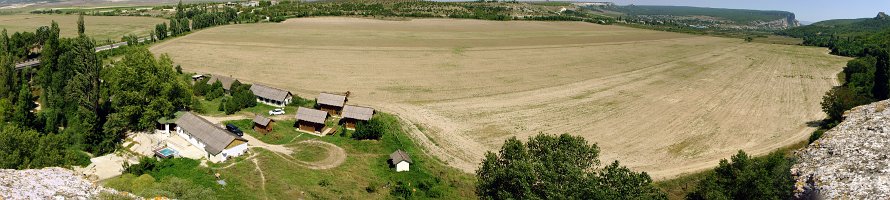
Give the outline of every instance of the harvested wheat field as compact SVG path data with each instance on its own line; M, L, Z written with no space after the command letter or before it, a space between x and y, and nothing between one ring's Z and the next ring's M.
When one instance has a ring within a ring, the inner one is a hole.
M99 41L111 40L119 42L124 35L133 34L142 37L148 36L150 32L154 29L155 25L166 22L166 20L161 18L118 16L85 16L84 19L87 35ZM15 32L34 32L38 27L45 26L50 26L53 21L57 22L60 28L62 37L73 37L77 36L77 23L78 15L55 15L33 14L18 14L14 15L0 15L0 29L7 29L10 35Z
M600 146L603 162L618 160L634 169L648 171L656 180L709 168L741 149L757 155L805 140L813 129L806 123L823 118L819 103L823 94L836 82L835 77L848 58L829 56L826 49L795 46L746 43L741 40L698 36L576 22L512 22L436 19L393 21L347 18L306 18L289 20L281 24L232 25L204 30L153 46L152 51L159 54L167 53L187 70L203 73L215 73L289 89L302 96L312 98L320 91L352 92L350 103L372 106L386 112L396 113L408 124L415 139L435 155L455 167L472 173L486 151L497 150L505 139L515 136L523 139L538 133L581 135Z

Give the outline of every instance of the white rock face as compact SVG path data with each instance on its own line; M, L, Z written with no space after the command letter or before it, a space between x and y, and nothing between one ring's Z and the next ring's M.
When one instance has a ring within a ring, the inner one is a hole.
M845 120L836 127L824 133L822 137L807 147L796 152L799 157L798 162L791 169L796 181L795 197L802 199L890 199L890 107L890 100L857 107L845 113Z
M53 167L51 168L22 170L0 169L0 199L8 200L29 199L95 199L101 192L106 191L113 193L117 193L116 191L96 185L76 174L72 171L64 168Z

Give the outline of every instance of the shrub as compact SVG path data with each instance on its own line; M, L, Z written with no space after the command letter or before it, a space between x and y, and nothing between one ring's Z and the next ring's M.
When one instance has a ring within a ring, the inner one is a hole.
M380 117L376 116L371 118L368 122L359 121L356 125L356 131L352 133L351 138L358 140L377 140L381 138L384 134L390 127L388 123L384 122Z

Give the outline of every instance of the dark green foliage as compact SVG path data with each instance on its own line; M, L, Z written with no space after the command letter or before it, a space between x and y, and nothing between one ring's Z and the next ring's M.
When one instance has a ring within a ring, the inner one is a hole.
M887 99L890 92L890 78L888 78L888 68L890 68L888 58L890 56L886 50L881 49L875 52L877 59L875 65L875 67L872 91L871 92L874 99L878 101Z
M168 30L166 23L156 24L155 30L156 36L158 40L163 40L167 38Z
M392 190L391 189L390 195L394 196L399 199L411 199L413 195L413 191L404 183L400 181L395 184L395 185Z
M211 187L217 186L211 173L204 168L199 167L199 161L182 158L164 159L159 161L154 158L145 157L141 159L139 164L125 166L125 174L117 178L110 179L105 185L122 191L126 191L144 197L153 197L162 196L171 198L188 199L215 199Z
M804 45L827 47L831 49L833 54L845 56L856 56L860 57L865 56L869 53L867 49L877 49L890 42L886 35L890 34L890 19L877 17L875 18L848 20L835 22L823 23L817 23L812 25L793 28L782 32L779 34L804 39Z
M741 150L739 153L731 157L731 162L723 159L713 173L700 181L696 190L688 195L686 199L791 199L794 182L790 170L792 163L779 152L773 153L765 157L759 158L754 158L750 157Z
M389 129L392 125L379 118L381 117L373 116L368 122L360 121L356 124L356 131L350 136L354 139L361 140L376 140L381 138L384 134L385 130Z
M39 168L55 166L71 166L75 165L82 166L89 163L89 157L73 146L70 134L42 134L35 131L16 127L12 125L4 124L0 124L0 156L0 168L5 169L18 169Z
M147 49L141 48L126 56L118 63L106 68L107 73L103 76L103 80L108 83L108 94L114 98L111 103L112 111L121 114L123 119L127 119L127 127L136 130L148 130L154 127L156 120L162 117L172 117L175 111L188 109L192 102L192 93L185 80L178 78L173 68L171 60L166 56L162 56L157 60Z
M231 97L224 97L219 106L218 110L223 111L227 114L233 114L245 108L253 107L257 105L256 97L250 89L251 85L247 84L242 84L237 80L233 82L230 88ZM220 82L218 81L209 87L213 88L211 92L206 95L207 100L213 100L210 98L218 95L222 96L222 84L216 84Z
M745 38L746 43L747 42L752 42L753 41L753 37L749 37L751 36Z
M566 134L555 136L540 134L529 139L528 143L524 144L515 138L508 139L497 154L488 151L482 164L476 173L478 179L476 193L483 199L667 199L666 195L651 184L651 179L645 172L637 173L621 166L616 162L601 169L596 168L599 164L598 156L599 150L595 144L588 144L586 140L579 136L573 136Z
M191 18L193 22L192 25L195 30L216 26L228 24L235 21L237 18L237 11L233 8L225 8L224 12L205 12L192 17Z
M139 37L133 34L129 34L122 37L122 40L126 42L128 46L136 46L140 44L139 39Z
M195 96L203 96L207 94L210 90L211 89L211 85L208 84L209 79L205 79L207 78L196 81L193 85L193 92Z
M843 119L843 114L845 111L857 106L866 104L872 102L872 100L866 96L859 94L845 86L837 86L828 91L824 97L821 103L822 110L827 114L831 122L838 122Z
M819 130L814 131L808 139L808 144L811 144L815 141L819 139L823 135L826 130L822 129L817 129Z
M78 17L77 25L78 35L81 36L85 36L85 27L84 18L84 14L81 12Z
M615 11L632 16L644 15L651 16L706 16L719 18L741 24L748 24L759 21L761 22L778 20L779 19L786 19L795 15L792 12L780 11L747 10L741 9L708 8L700 7L676 6L661 6L639 5L630 5L628 6L618 6L606 7L603 9Z
M222 84L219 80L217 80L209 86L209 87L205 92L205 99L209 101L211 101L217 98L222 97L225 93Z
M181 71L183 70L181 66L182 65L177 65L175 69L177 70L175 71L179 74L180 74L184 73Z

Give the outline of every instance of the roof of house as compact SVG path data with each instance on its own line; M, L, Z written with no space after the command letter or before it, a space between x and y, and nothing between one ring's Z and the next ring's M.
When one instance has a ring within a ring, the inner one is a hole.
M343 95L332 94L328 93L320 93L318 97L317 98L317 102L318 104L342 107L344 106L347 97Z
M176 124L198 140L206 144L204 148L208 152L214 155L218 154L235 140L241 140L246 142L246 140L225 130L218 126L188 111L176 120Z
M342 112L342 117L344 118L348 118L367 121L372 117L374 113L374 109L373 108L357 106L349 105L345 105Z
M328 113L324 111L313 109L301 107L299 107L296 116L297 120L307 121L321 124L325 124L326 119L328 115Z
M293 95L288 91L284 90L259 84L253 84L250 89L254 94L254 95L267 99L283 102L289 95Z
M256 115L254 119L253 118L253 122L259 124L263 126L268 126L270 122L274 121L273 120L269 118L265 117L261 115Z
M230 90L232 85L236 80L236 79L227 76L217 75L214 74L209 76L212 77L208 80L207 84L209 84L211 85L217 81L217 80L220 81L223 87L223 89L228 90Z
M400 149L394 152L390 155L390 159L391 159L393 164L397 164L403 161L405 161L409 163L414 163L406 152Z

